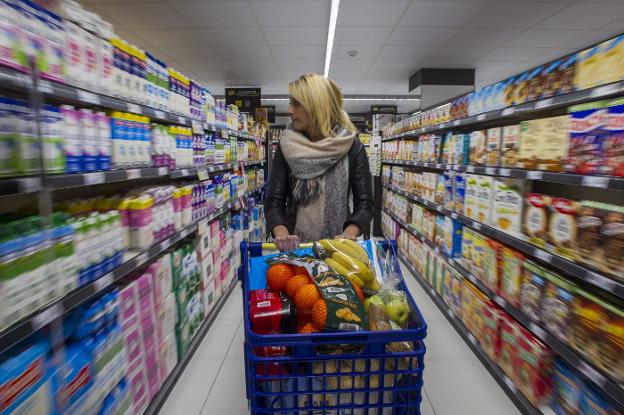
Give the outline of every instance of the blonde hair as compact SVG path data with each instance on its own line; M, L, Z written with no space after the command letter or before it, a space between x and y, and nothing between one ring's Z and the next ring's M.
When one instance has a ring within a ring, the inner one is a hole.
M315 74L307 74L290 83L288 88L290 96L298 102L308 114L310 118L310 125L307 132L311 138L328 137L333 135L332 131L337 124L353 133L357 133L357 129L351 121L348 115L343 109L343 97L340 90L334 81L327 77Z

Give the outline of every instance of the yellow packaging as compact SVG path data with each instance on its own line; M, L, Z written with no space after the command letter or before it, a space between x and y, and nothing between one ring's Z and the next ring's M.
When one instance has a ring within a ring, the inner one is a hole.
M501 145L501 127L496 127L487 130L486 152L485 157L485 164L488 166L497 166L499 165Z
M537 169L541 170L556 171L564 171L564 166L568 156L569 144L570 119L569 116L561 116L557 117L547 118L543 120L544 124L543 136L539 141L540 144L537 157L538 161Z
M583 89L590 88L602 84L602 75L603 71L601 67L603 55L601 51L601 46L599 45L578 53L575 78L575 85L577 89Z
M494 180L494 190L492 214L492 226L502 231L512 234L520 234L522 222L524 186L524 181L515 179L499 179Z
M492 203L494 191L494 177L486 176L477 176L477 193L476 191L477 215L476 220L484 224L491 224L492 208Z
M618 81L624 79L624 34L604 42L600 45L602 53L602 63L600 66L602 73L601 78L603 83L609 83Z
M466 182L465 186L464 207L464 215L472 219L477 219L477 186L478 176L469 174L468 173L465 177Z
M520 125L520 141L518 153L517 167L528 169L536 169L540 154L540 144L545 137L548 126L546 119L533 119L535 120L522 121Z
M520 130L519 125L511 125L503 127L502 132L500 165L504 167L516 167L518 158L519 142Z

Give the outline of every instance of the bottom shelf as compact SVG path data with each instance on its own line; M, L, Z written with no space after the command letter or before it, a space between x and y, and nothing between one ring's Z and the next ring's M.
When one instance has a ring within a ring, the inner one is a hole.
M424 280L420 274L403 255L399 252L399 258L404 265L414 276L423 289L429 296L469 347L516 406L522 414L538 415L542 414L547 415L553 412L547 407L538 409L529 402L521 393L512 381L485 353L481 348L473 334L468 331L461 321L451 310L435 290Z
M152 400L149 405L143 413L145 415L154 415L158 414L169 396L186 367L192 358L195 352L210 328L216 319L223 306L238 283L238 279L234 279L215 305L210 314L199 329L189 346L185 354L180 359L178 363L163 384L160 390Z

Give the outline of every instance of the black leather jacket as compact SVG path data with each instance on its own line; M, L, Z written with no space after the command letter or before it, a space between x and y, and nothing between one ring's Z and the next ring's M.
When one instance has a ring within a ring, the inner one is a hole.
M292 235L293 234L296 221L296 208L293 204L290 197L294 178L279 145L273 157L268 185L268 190L265 202L267 230L271 232L276 225L285 225ZM353 210L348 219L343 225L343 230L350 224L356 224L367 238L370 234L370 225L373 213L372 177L370 172L368 158L364 145L357 138L348 153L349 161L349 188L353 195Z

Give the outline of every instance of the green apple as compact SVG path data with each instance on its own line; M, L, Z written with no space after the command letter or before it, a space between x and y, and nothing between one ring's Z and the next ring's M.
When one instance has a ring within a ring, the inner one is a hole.
M394 299L386 304L386 312L392 321L400 325L402 325L407 322L409 315L409 307L407 303L402 300Z
M369 304L374 304L383 307L385 307L385 303L383 301L379 296L375 295L372 296L365 299L364 306L365 310L369 310Z

